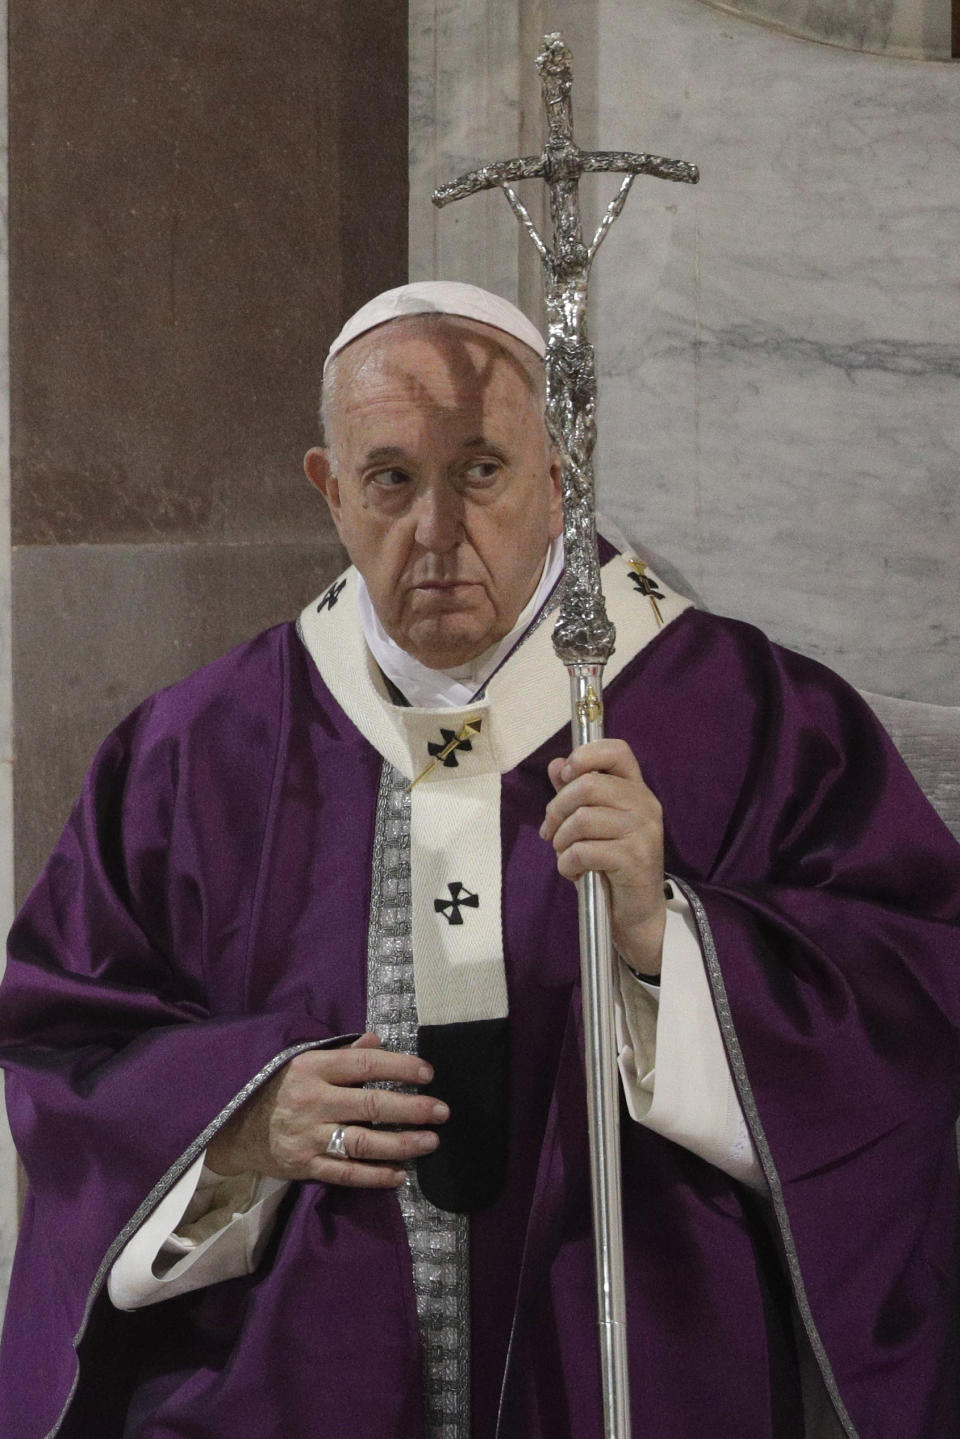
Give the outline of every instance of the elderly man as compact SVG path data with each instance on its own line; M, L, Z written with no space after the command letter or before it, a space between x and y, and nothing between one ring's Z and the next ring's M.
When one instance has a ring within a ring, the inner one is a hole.
M619 635L606 694L610 740L569 753L566 676L551 652L548 620L562 568L558 471L542 425L541 337L513 307L470 286L405 286L364 306L335 341L324 379L324 445L305 458L354 565L302 614L144 704L103 745L61 842L14 928L0 1019L10 1112L31 1180L5 1338L3 1407L9 1434L138 1439L307 1439L339 1433L369 1439L598 1439L601 1434L579 1012L575 878L589 867L607 876L618 959L627 1269L635 1433L666 1439L786 1439L805 1434L895 1439L960 1433L953 1344L956 1307L957 851L863 705L833 676L739 624L703 615L604 542L604 586Z

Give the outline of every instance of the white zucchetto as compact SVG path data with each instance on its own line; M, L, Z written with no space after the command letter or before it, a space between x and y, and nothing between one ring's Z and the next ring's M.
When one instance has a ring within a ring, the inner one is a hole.
M370 300L351 316L331 344L324 367L324 371L334 356L362 334L389 321L411 315L435 313L460 316L482 322L516 337L541 357L546 354L546 345L540 332L516 306L496 294L467 283L442 281L421 281L388 290Z

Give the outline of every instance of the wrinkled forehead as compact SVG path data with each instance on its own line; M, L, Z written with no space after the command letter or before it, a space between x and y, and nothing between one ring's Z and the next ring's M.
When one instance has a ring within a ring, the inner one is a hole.
M368 331L343 349L336 358L334 379L338 403L350 408L369 393L392 391L416 401L458 405L475 404L485 398L508 393L515 388L540 400L543 392L543 363L539 355L515 337L489 324L461 317L435 314L410 316L394 319Z

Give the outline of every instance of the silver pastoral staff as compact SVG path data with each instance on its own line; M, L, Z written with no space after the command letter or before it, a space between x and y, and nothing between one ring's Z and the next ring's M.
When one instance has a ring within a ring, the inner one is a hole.
M614 648L615 630L605 611L597 549L592 455L596 439L596 378L594 352L587 333L587 288L592 261L639 173L695 184L700 176L694 165L641 153L581 150L573 139L571 99L572 78L571 55L559 33L546 35L538 61L549 134L542 154L495 162L440 187L432 198L438 206L499 185L538 251L544 270L548 339L546 359L547 425L562 462L565 560L565 580L553 645L570 674L574 745L603 738L602 671ZM619 1100L613 1020L613 950L606 893L599 873L589 872L579 882L580 935L593 1205L605 1439L629 1439L630 1429L620 1175ZM610 171L626 175L588 247L583 240L577 187L582 173ZM527 178L543 178L549 190L553 240L548 246L511 185Z

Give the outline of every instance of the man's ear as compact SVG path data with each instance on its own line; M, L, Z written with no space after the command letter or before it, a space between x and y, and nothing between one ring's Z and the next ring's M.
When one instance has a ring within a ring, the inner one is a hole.
M320 447L312 447L304 457L304 470L307 477L326 500L335 524L339 533L341 505L338 479L331 466L328 450Z
M562 472L561 460L556 449L551 446L550 451L550 464L549 473L551 484L550 513L550 535L551 541L563 533Z

